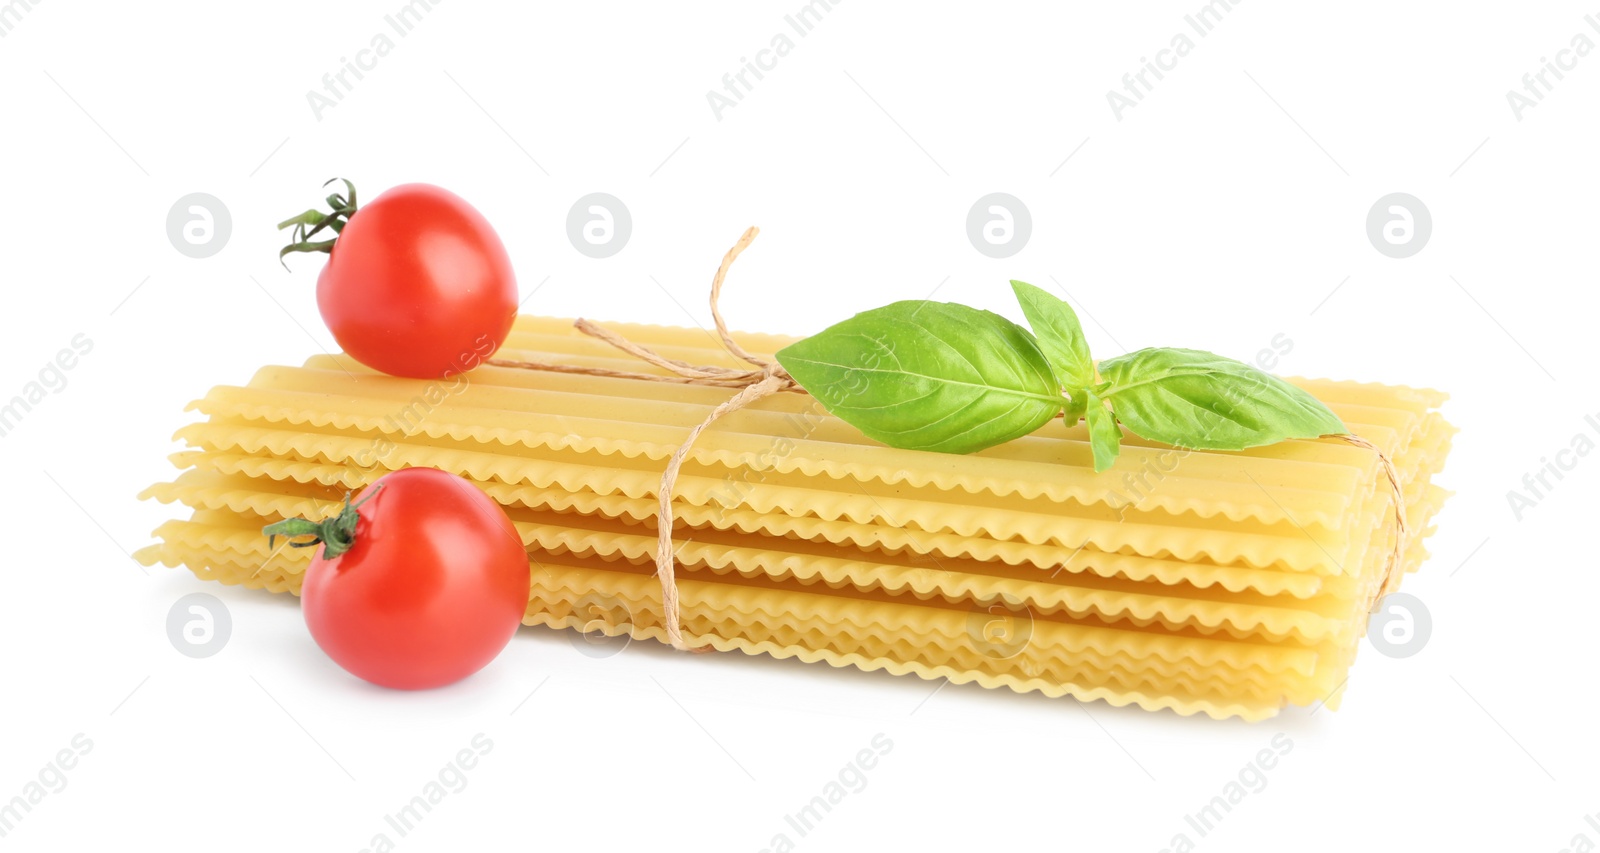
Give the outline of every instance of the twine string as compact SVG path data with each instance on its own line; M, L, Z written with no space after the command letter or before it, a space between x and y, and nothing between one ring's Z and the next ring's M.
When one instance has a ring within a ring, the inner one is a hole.
M1405 553L1409 548L1410 528L1406 511L1404 490L1398 473L1389 455L1368 440L1353 434L1329 435L1352 445L1373 451L1376 455L1385 477L1389 483L1396 524L1396 532L1381 584L1373 601L1373 607L1390 590L1402 568Z
M665 375L532 361L489 359L491 365L593 376L736 388L740 392L717 406L686 437L667 462L658 489L656 573L661 586L664 630L669 644L680 650L706 651L710 646L691 649L683 639L680 615L679 594L675 580L674 517L672 499L681 467L700 435L716 421L763 398L787 391L806 393L778 363L750 354L732 338L719 307L720 293L730 267L760 232L752 225L726 253L714 277L710 297L711 311L721 343L733 356L753 366L746 370L713 365L697 365L667 357L581 318L573 324L581 332L673 375Z
M712 409L703 421L691 429L684 441L669 458L658 487L656 574L661 585L664 629L668 642L678 650L707 651L712 647L689 648L682 635L679 596L675 578L674 519L672 500L681 467L700 435L722 417L745 408L762 399L782 392L807 393L778 363L748 353L731 335L719 308L720 292L732 264L760 232L752 225L726 253L711 283L710 308L718 337L727 352L752 366L746 370L715 365L698 365L667 357L582 318L574 322L575 329L646 363L666 371L668 375L527 360L488 359L490 365L579 375L740 389L736 394ZM1400 566L1409 536L1401 482L1392 462L1381 449L1357 435L1347 434L1328 436L1375 452L1392 489L1397 531L1379 595L1388 588Z

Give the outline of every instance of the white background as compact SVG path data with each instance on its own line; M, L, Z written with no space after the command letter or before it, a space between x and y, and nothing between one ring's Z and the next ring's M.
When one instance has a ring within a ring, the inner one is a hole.
M1596 459L1585 459L1518 521L1505 495L1582 432L1600 404L1594 379L1598 57L1585 57L1519 122L1504 94L1589 27L1594 4L1240 4L1118 122L1105 94L1168 42L1200 4L840 4L719 122L705 97L803 3L440 4L319 121L305 95L382 30L401 0L348 3L39 3L0 38L0 220L7 280L0 399L19 392L79 332L95 345L55 392L4 438L8 562L0 609L0 801L17 794L80 731L95 745L0 847L359 850L480 731L494 748L397 849L559 848L761 850L783 832L802 850L1017 848L1159 851L1184 831L1199 849L1563 849L1600 809L1593 740ZM734 271L723 306L735 327L806 334L870 306L929 295L1018 315L1005 281L1016 277L1070 292L1098 355L1150 345L1196 346L1247 359L1280 332L1295 342L1281 372L1441 387L1460 432L1443 483L1454 490L1426 567L1406 583L1434 617L1430 644L1409 660L1363 652L1339 712L1292 709L1269 723L1218 722L733 655L692 656L636 645L604 660L580 654L565 634L525 628L495 665L458 687L420 694L389 693L347 677L312 644L293 599L201 583L182 570L142 570L128 558L175 509L133 500L143 486L165 478L183 405L209 388L333 346L313 303L316 257L279 268L274 222L316 203L335 174L371 193L407 180L440 183L474 202L510 248L529 313L682 324L710 322L703 302L716 260L748 224L765 230ZM622 198L633 216L632 242L611 259L588 259L567 242L564 219L576 198L600 190ZM164 624L174 600L200 590L222 598L233 615L233 638L218 656L195 661L173 651ZM1011 192L1032 210L1032 241L1005 261L982 256L965 238L967 208L988 192ZM1368 207L1391 191L1422 198L1434 219L1430 243L1405 261L1380 255L1364 234ZM208 260L182 256L164 233L168 208L191 191L216 195L232 213L232 240ZM1281 732L1294 744L1266 781L1203 839L1184 823ZM894 749L803 839L785 822L881 732Z

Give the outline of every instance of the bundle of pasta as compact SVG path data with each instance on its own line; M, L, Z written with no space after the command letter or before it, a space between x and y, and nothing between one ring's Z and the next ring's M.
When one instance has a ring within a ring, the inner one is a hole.
M1421 542L1446 494L1430 480L1442 465L1453 431L1434 411L1443 395L1398 387L1322 381L1296 381L1392 460L1399 490L1392 490L1372 451L1331 441L1291 441L1240 452L1183 451L1124 435L1120 460L1096 474L1084 426L1026 436L968 456L893 449L873 442L802 394L772 395L715 422L690 449L669 498L677 521L672 535L683 637L691 645L815 661L1220 717L1265 718L1286 704L1337 703L1372 603L1426 557ZM434 382L381 375L334 356L316 356L301 367L263 367L246 387L219 386L191 406L207 417L178 431L180 476L143 494L193 508L190 518L164 523L138 557L227 583L297 594L308 554L269 547L261 526L286 518L332 516L345 494L396 468L428 465L465 476L506 508L528 549L532 586L525 623L663 640L665 621L655 562L661 469L691 428L729 396L717 387L489 366ZM654 372L557 319L519 317L500 357L623 371ZM670 359L692 364L730 363L715 340L698 329L617 325L614 329ZM1394 494L1402 494L1413 532L1398 565L1390 567ZM738 335L746 350L770 354L790 342L774 336Z

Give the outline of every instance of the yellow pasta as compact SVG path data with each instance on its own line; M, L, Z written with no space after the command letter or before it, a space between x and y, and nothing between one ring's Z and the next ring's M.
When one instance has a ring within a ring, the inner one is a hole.
M763 515L744 508L698 507L679 504L676 518L690 528L756 532L894 553L905 551L1066 572L1222 588L1235 592L1248 589L1271 595L1287 593L1303 598L1318 594L1347 600L1355 595L1355 583L1350 577L1322 577L1296 572L1101 553L1092 550L955 536L947 534L780 515ZM195 466L203 470L245 474L258 478L337 486L324 492L328 510L345 489L356 489L378 478L386 469L363 471L330 464L202 451L186 451L174 458L179 467ZM544 489L486 481L477 484L505 506L523 506L649 522L655 518L656 501ZM208 506L271 511L263 494L214 484L185 483L159 484L146 491L144 496ZM1446 492L1430 484L1425 499L1416 498L1409 504L1413 520L1429 518L1442 505ZM1413 554L1422 554L1420 542L1413 544ZM1414 567L1421 557L1406 561Z
M744 482L709 476L691 469L678 479L678 500L707 507L729 498L762 512L806 513L827 519L905 527L1076 548L1086 543L1106 552L1124 551L1150 556L1170 553L1184 560L1208 558L1221 562L1243 562L1260 567L1280 564L1322 574L1340 574L1365 547L1372 529L1361 523L1341 532L1320 527L1313 535L1291 514L1274 524L1242 521L1223 526L1214 520L1190 520L1163 512L1120 511L1108 505L1033 505L1031 510L984 505L976 495L942 493L934 500L897 497L892 486L879 489L857 481L848 490L823 483L785 484L779 474L768 473ZM649 460L600 455L592 460L567 452L486 446L458 439L412 439L390 442L384 460L391 467L430 465L477 479L641 498L652 497L660 481ZM222 418L182 428L177 435L198 448L358 465L375 440L350 428L322 427L276 428ZM1263 503L1273 503L1278 493L1257 482L1238 490L1254 489ZM1376 484L1375 470L1366 479Z
M881 663L913 661L1017 679L1057 683L1058 695L1110 685L1122 689L1138 687L1171 695L1209 694L1212 703L1255 707L1257 714L1279 706L1286 697L1277 694L1287 682L1297 685L1287 697L1315 701L1336 683L1312 686L1301 672L1311 661L1198 639L1151 638L1130 632L1022 622L1028 641L1013 655L1003 640L985 644L974 637L989 615L889 603L879 604L787 591L775 594L732 589L690 578L683 583L685 627L698 642L725 647L780 638L781 644L805 649L832 648L864 653ZM660 614L651 608L649 571L632 565L564 561L557 556L534 570L534 592L526 622L536 625L574 618L583 628L595 629L597 612L609 614L599 625L627 629L638 636L657 636ZM208 565L214 578L228 583L253 574L248 559L197 549L176 548L174 562ZM271 588L278 577L268 570L250 581ZM1204 660L1208 665L1197 673L1190 659Z
M1040 475L1061 465L1088 466L1084 427L1063 428L1059 436L1035 435L940 466L930 466L923 453L882 447L824 437L817 433L842 429L836 419L812 416L821 425L803 437L783 434L794 422L745 410L712 428L719 440L690 454L702 474L711 468L748 467L774 480L792 482L822 473L892 486L903 484L1016 498L994 504L1012 510L1043 498L1059 503L1126 505L1137 511L1164 510L1280 522L1291 510L1300 523L1338 527L1362 477L1374 464L1371 453L1332 442L1297 442L1235 454L1179 453L1129 439L1125 469L1160 478L1162 487L1130 494L1125 471L1066 480ZM697 399L650 405L627 396L631 389L655 383L607 380L489 367L476 370L464 388L434 404L407 402L418 395L402 380L330 369L265 368L249 389L220 387L194 407L222 421L281 423L325 435L382 434L421 445L455 447L495 442L529 448L505 452L531 459L550 458L537 450L568 449L622 455L638 461L632 468L659 473L659 465L680 443L684 431L714 406L721 389L680 387ZM1424 426L1425 419L1415 418L1402 429L1357 420L1351 406L1334 408L1380 446ZM550 394L525 388L485 387L489 381L545 386L563 384L577 388L628 384L609 395L577 391ZM1182 469L1167 477L1156 463L1182 455ZM1275 482L1274 501L1263 500L1254 482ZM427 408L424 420L404 413L419 405ZM891 489L872 488L876 496Z
M714 530L700 530L677 553L684 566L708 565L712 570L853 589L975 603L1008 602L1041 614L1062 612L1147 623L1158 621L1170 628L1192 627L1202 632L1223 631L1241 637L1332 639L1342 643L1354 640L1360 608L1327 595L1308 601L1289 596L1234 594L1223 600L1190 584L1172 583L1157 586L1121 578L1067 573L1047 577L1035 569L957 557L930 558L912 553L850 552L830 543L779 537L759 537ZM245 538L255 542L264 557L265 542L255 533L259 526L282 517L321 517L337 506L337 495L322 487L295 483L258 483L241 477L189 470L174 483L152 487L147 494L200 509L225 509L262 516L245 529ZM508 505L509 514L533 554L570 551L646 561L654 554L655 538L652 526L632 519L582 515Z
M1373 452L1330 441L1291 441L1239 453L1181 452L1125 435L1122 460L1104 475L1093 472L1084 428L1053 424L1027 437L965 457L883 448L798 395L778 395L718 421L695 445L674 490L683 629L695 644L1158 708L1260 719L1285 704L1336 703L1373 599L1423 562L1423 540L1447 494L1434 483L1455 431L1433 410L1444 398L1431 390L1295 379L1393 460L1415 535L1393 574L1385 570L1395 536L1390 494ZM166 523L140 560L186 566L203 578L295 593L309 554L268 555L259 527L286 516L322 517L335 512L344 493L397 468L425 464L464 475L506 508L529 550L534 592L528 623L592 628L579 611L599 601L630 616L595 629L660 639L660 590L654 579L656 493L664 461L727 390L496 367L433 383L383 376L319 355L302 367L263 367L246 387L217 387L192 406L208 418L177 433L192 448L173 455L181 475L142 495L193 508L191 520ZM651 371L555 319L522 317L500 357ZM699 330L617 325L616 331L667 356L695 363L728 364L728 355ZM1028 640L1007 656L975 631L993 612L1004 625L1027 624ZM740 335L752 351L771 352L788 341L774 336Z

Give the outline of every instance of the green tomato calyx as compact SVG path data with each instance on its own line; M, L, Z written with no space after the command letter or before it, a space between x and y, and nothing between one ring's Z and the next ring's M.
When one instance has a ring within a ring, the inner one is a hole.
M296 518L286 519L264 527L261 532L269 537L269 550L274 546L276 537L281 535L291 539L303 536L314 537L307 541L289 541L291 547L313 547L319 544L323 545L323 559L334 559L348 551L355 543L355 529L360 518L357 509L381 491L383 484L375 484L359 501L352 503L350 493L346 493L343 507L338 515L318 521Z

